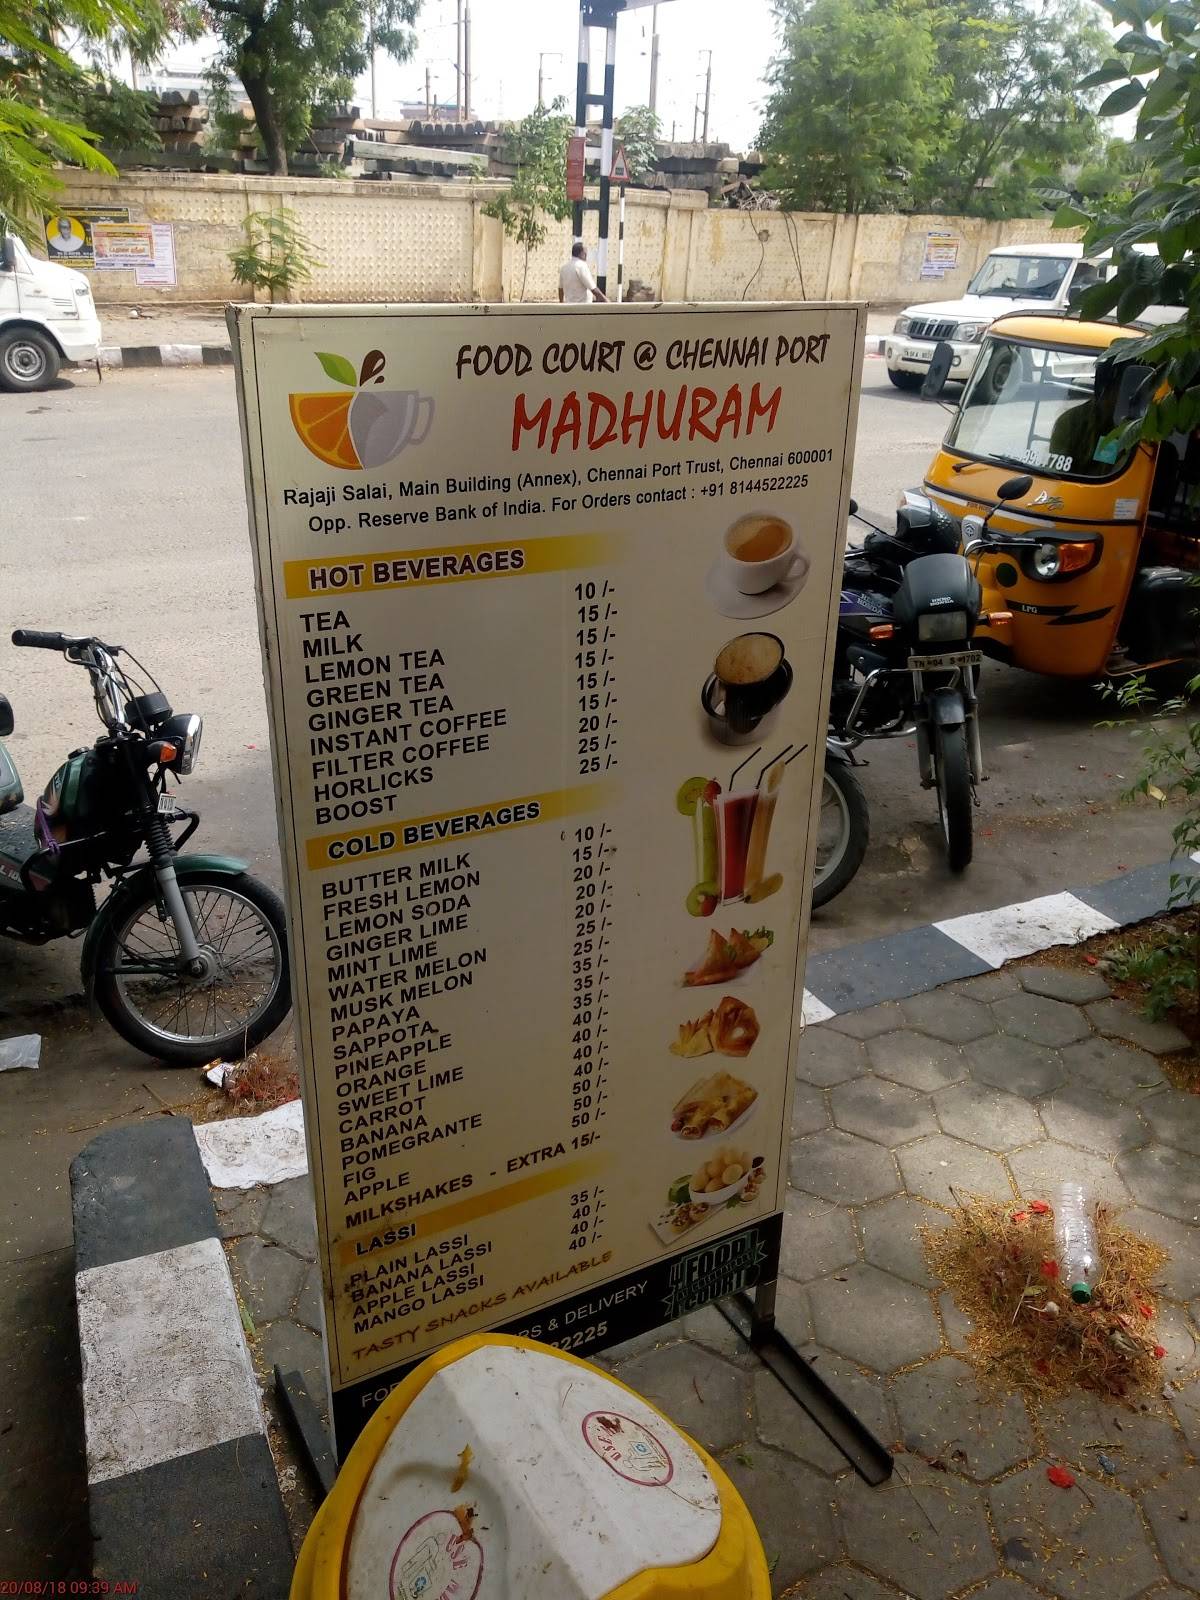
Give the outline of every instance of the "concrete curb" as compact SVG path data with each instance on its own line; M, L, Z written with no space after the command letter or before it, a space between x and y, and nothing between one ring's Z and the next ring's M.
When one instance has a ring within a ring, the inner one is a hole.
M94 1579L114 1584L133 1582L142 1596L223 1600L233 1593L283 1600L292 1582L293 1554L253 1370L206 1177L190 1121L177 1116L116 1129L93 1140L72 1163L70 1173Z
M176 343L126 346L102 346L99 355L100 366L109 368L177 367L195 365L216 366L233 364L231 346Z
M864 355L869 356L883 356L885 352L886 335L875 335L867 334L864 339Z

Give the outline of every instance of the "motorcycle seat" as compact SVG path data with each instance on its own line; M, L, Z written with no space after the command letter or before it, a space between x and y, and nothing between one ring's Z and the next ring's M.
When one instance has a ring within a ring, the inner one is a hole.
M23 888L21 869L41 848L35 832L35 810L22 803L0 816L0 885L18 889Z

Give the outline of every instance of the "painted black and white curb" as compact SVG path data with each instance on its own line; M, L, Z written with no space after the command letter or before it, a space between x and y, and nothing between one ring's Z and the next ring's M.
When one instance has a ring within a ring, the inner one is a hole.
M70 1167L94 1579L136 1584L140 1596L224 1600L233 1594L283 1600L289 1590L294 1559L253 1370L206 1177L190 1121L177 1116L113 1130L92 1140Z
M105 368L146 368L191 366L195 365L216 366L233 364L231 346L182 343L167 343L129 346L102 346L99 353L99 364Z

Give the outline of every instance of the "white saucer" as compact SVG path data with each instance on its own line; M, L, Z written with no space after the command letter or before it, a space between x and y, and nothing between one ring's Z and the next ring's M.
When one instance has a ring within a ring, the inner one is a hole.
M797 551L788 574L778 583L765 591L755 594L745 594L736 588L719 556L706 574L705 587L708 598L719 614L731 619L744 620L765 616L783 608L793 600L803 587L808 575L810 566L808 557Z

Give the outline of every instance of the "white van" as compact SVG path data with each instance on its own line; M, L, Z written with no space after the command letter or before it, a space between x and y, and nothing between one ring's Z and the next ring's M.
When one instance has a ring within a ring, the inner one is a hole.
M884 348L889 379L897 388L915 390L922 384L937 342L948 341L954 351L949 381L962 383L970 375L984 334L996 317L1018 310L1065 310L1072 291L1092 284L1107 273L1107 261L1084 260L1082 246L1076 242L1003 246L993 250L975 275L962 299L909 306L898 318Z
M47 388L55 379L63 362L79 363L97 359L102 332L86 274L32 256L13 234L0 235L0 389L23 392Z

